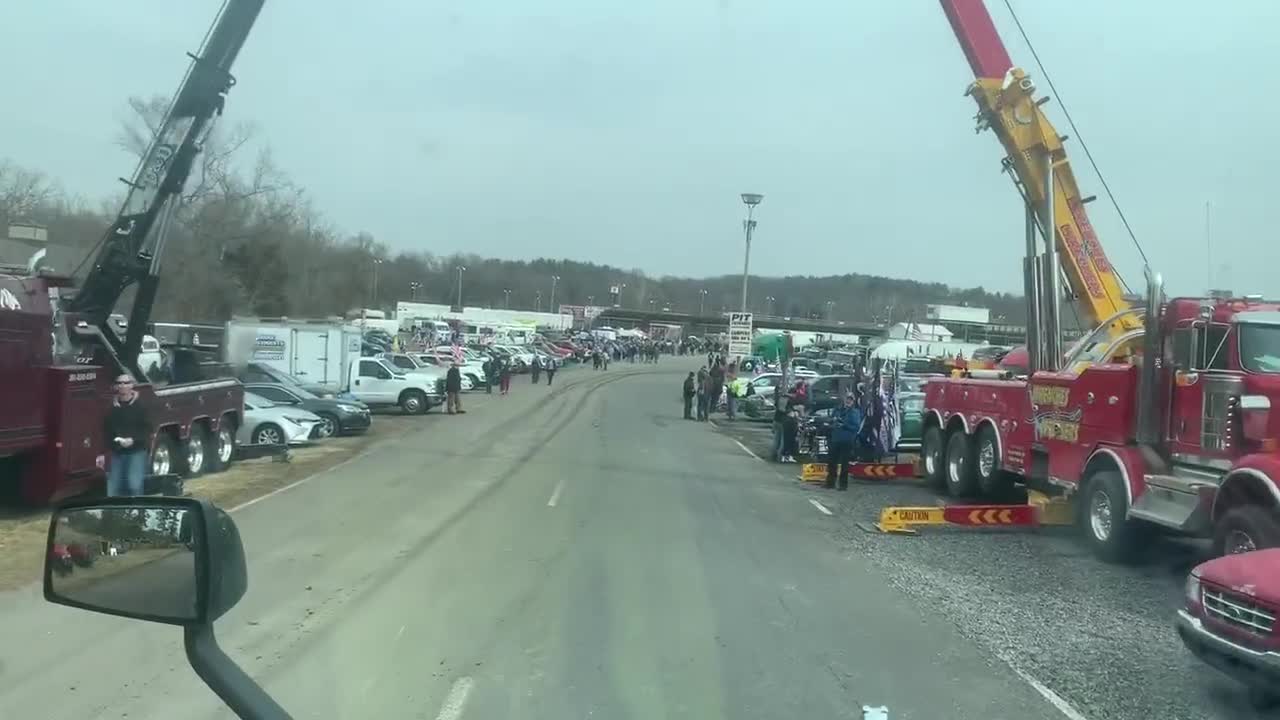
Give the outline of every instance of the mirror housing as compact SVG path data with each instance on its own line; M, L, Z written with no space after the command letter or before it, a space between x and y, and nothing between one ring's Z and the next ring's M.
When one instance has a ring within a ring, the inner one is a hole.
M54 509L47 540L43 585L45 600L56 604L152 622L188 626L208 625L234 607L247 590L246 562L238 529L227 513L206 500L187 497L132 497L66 501Z

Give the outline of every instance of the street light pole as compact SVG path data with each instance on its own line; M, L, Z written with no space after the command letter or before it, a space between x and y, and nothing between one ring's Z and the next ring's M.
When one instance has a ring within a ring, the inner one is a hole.
M535 312L541 312L541 290L537 290L535 296L536 301L535 304Z
M504 309L509 309L509 303L511 291L510 289L504 289Z
M372 301L373 305L377 306L378 294L378 270L383 261L375 258L373 263Z
M773 314L773 308L776 297L775 299L773 296L766 296L767 305L767 309L766 316L770 318Z
M747 312L749 262L752 237L756 222L753 218L754 208L763 200L763 195L756 193L741 193L741 199L748 208L748 217L744 221L745 241L744 266L742 280L741 305L741 312Z
M699 315L701 317L704 313L705 299L708 293L705 289L700 290Z
M463 282L463 272L467 269L463 266L457 266L458 274L457 307L462 308Z
M555 304L554 303L556 287L560 276L556 275L553 275L549 302L548 311L554 312L555 308Z

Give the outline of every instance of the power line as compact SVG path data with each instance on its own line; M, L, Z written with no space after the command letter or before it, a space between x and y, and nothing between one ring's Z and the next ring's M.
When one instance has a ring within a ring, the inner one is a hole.
M1082 135L1076 126L1062 96L1056 89L1053 82L1028 36L1011 4L1011 0L1003 0L1021 36L1028 47L1039 70L1050 90L1057 98L1063 114L1099 180L1109 200L1115 209L1125 229L1146 266L1151 264L1124 214Z

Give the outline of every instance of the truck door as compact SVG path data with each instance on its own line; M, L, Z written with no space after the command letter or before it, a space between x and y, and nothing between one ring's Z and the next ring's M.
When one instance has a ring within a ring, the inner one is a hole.
M357 374L351 383L351 392L359 399L366 402L376 404L393 404L397 398L397 387L394 382L392 372L376 359L362 358L355 367Z
M1167 436L1172 454L1186 456L1191 461L1206 456L1217 456L1224 453L1228 400L1233 394L1238 394L1241 381L1238 375L1229 371L1227 352L1230 325L1197 320L1182 323L1171 333L1167 353L1171 355L1172 376Z
M329 356L329 335L327 331L294 328L292 332L292 354L290 360L290 373L306 383L329 384L337 378L331 378L328 370Z

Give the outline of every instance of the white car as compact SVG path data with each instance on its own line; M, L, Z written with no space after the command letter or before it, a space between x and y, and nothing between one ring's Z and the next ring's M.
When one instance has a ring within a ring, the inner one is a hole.
M460 370L463 376L463 389L469 391L472 387L482 385L485 381L484 360L477 358L464 349L463 354L463 361L460 366ZM446 370L455 358L452 346L439 346L424 352L410 353L417 361L441 367Z
M237 433L237 443L243 446L254 445L292 445L305 444L311 440L322 420L319 416L295 406L277 405L266 399L247 391L244 396L244 421Z

